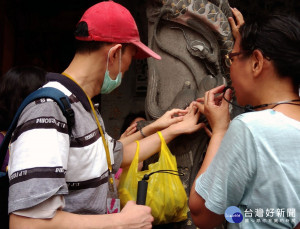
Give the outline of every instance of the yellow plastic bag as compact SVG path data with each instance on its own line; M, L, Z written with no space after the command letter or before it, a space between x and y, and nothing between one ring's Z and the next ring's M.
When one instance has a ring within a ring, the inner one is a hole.
M187 203L187 196L179 176L165 173L156 173L151 175L148 181L148 187L146 201L146 205L151 207L154 220L154 225L163 224L174 222L178 222L186 219L188 210ZM161 149L158 162L149 165L149 170L143 171L138 171L139 143L137 140L137 148L135 156L129 168L123 170L120 178L120 182L118 187L119 195L121 202L121 208L123 208L127 202L127 201L132 200L136 201L137 193L138 181L142 180L143 176L159 170L173 170L177 171L177 164L175 156L172 155L167 145L160 132L158 132L161 140Z

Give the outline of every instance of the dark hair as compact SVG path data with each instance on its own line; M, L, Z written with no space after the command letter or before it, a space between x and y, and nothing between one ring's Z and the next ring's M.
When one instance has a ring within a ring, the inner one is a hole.
M271 15L259 21L250 23L246 23L239 29L242 37L241 42L241 49L245 51L249 51L250 55L255 49L261 50L265 57L266 57L273 61L276 70L281 77L291 77L296 87L298 87L300 80L300 22L296 19L290 16L284 15Z
M17 66L12 68L1 78L0 83L0 130L7 130L18 108L24 99L32 92L36 90L42 86L46 81L45 75L46 73L43 69L33 66Z
M79 53L88 53L99 50L99 49L105 45L113 44L111 42L97 41L83 41L75 39L75 44L76 52ZM89 36L88 27L87 23L83 21L82 21L77 24L74 34L75 37L87 37ZM128 44L122 44L122 51L123 53L125 49Z
M75 42L76 52L81 53L91 52L95 51L99 49L106 44L110 44L106 42L96 41L83 41L75 39ZM87 23L83 21L79 23L78 23L76 27L76 29L74 33L75 37L87 37L89 36L88 27Z
M144 111L141 111L137 113L129 113L125 118L122 126L120 130L120 134L123 134L126 130L136 118L140 117L145 119L146 121L146 116Z

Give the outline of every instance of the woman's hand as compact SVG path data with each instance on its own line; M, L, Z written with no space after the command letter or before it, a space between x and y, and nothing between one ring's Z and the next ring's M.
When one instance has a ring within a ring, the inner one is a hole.
M239 37L240 38L239 28L245 23L244 20L243 16L240 11L235 8L231 8L233 14L235 18L235 20L234 19L233 17L229 17L228 20L230 24L232 31L232 33L236 41ZM236 20L236 23L235 21Z
M222 86L217 87L206 92L204 98L201 98L197 99L197 101L196 105L200 111L202 113L205 115L209 123L212 130L212 134L219 133L217 132L222 132L222 133L226 132L230 121L229 106L229 104L223 99L223 95L222 93L225 87L225 85L220 85ZM225 93L225 98L229 100L231 99L230 97L231 91L229 88Z

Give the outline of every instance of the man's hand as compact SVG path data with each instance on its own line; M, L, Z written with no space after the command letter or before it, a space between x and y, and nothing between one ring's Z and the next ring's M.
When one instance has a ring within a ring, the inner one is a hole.
M180 122L184 119L183 118L188 112L187 110L177 109L172 109L172 110L165 112L165 114L158 119L153 123L153 127L154 125L157 131L158 131L166 128L173 124Z
M122 220L124 224L124 228L131 229L145 229L152 228L152 223L154 219L152 215L151 214L151 208L147 206L140 205L136 205L134 201L128 201L120 213L122 216L121 220Z
M62 211L58 209L55 215L52 219L45 219L31 218L17 215L13 214L10 214L10 229L25 229L29 228L36 229L47 229L51 228L70 229L89 229L93 228L104 229L148 229L152 228L152 223L154 219L151 213L151 208L147 206L136 205L134 201L129 201L125 206L120 213L97 215L81 215Z
M205 124L203 123L198 123L199 118L201 113L200 112L197 107L196 107L194 102L192 102L186 110L187 113L182 117L182 121L180 122L178 122L170 126L170 127L174 133L178 135L181 134L190 134L197 131L205 126Z

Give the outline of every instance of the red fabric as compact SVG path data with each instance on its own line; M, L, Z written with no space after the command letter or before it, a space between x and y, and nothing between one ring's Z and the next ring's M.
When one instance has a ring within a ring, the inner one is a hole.
M161 59L161 57L141 42L137 26L134 19L130 13L126 8L119 4L112 1L105 1L94 5L87 10L85 12L79 22L83 21L87 23L88 27L89 37L76 37L76 39L86 41L100 41L116 43L130 43L136 46L138 49L135 59L140 59L150 57L157 59Z

